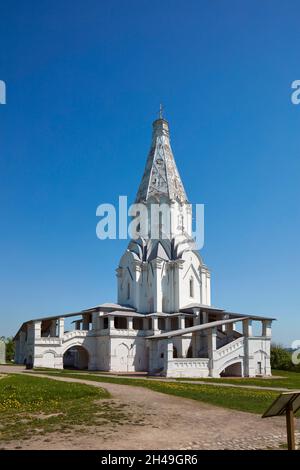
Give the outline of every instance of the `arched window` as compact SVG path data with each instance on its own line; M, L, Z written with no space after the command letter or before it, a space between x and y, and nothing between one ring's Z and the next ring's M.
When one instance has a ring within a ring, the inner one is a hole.
M130 299L130 284L128 281L127 288L127 299Z
M191 276L189 283L189 289L190 297L194 297L194 280Z

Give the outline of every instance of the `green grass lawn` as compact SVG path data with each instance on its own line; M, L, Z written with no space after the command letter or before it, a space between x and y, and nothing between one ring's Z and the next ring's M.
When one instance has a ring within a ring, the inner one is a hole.
M81 433L82 426L100 425L105 422L120 422L126 417L121 408L111 404L110 400L102 401L111 397L105 389L82 384L60 382L49 379L19 375L0 376L0 441L5 443L10 440L23 440L38 435L43 435L47 433L56 431L63 432L68 432L72 429Z
M207 385L190 384L175 382L170 382L154 379L136 379L121 377L116 378L105 376L100 376L95 373L86 373L78 371L67 372L65 371L55 371L44 370L43 373L54 375L69 377L79 377L82 379L106 383L114 383L126 385L145 387L154 391L205 402L211 404L231 409L244 411L262 414L272 402L278 394L272 391L264 390L241 389L230 387L222 387Z
M264 387L289 388L288 389L300 389L300 373L296 372L285 371L279 370L271 370L274 377L266 378L225 378L213 379L209 378L205 379L175 379L178 380L193 380L222 383L241 385L254 385Z

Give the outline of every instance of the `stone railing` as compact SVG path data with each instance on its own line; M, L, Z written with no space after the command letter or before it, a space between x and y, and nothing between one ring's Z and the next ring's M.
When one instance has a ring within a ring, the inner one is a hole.
M90 332L91 331L85 330L75 330L68 332L64 334L63 339L62 337L63 342L69 341L69 340L77 337L82 338L87 336Z
M60 345L60 338L56 337L40 337L42 338L37 338L35 341L35 345Z
M154 334L153 330L129 329L123 329L111 328L113 329L106 328L108 329L97 330L96 333L96 337L97 335L104 336L110 335L117 336L129 336L133 337L136 336L140 336L144 337L151 336ZM161 330L157 330L157 334L163 333L165 331Z
M172 365L177 368L206 368L208 364L209 359L207 358L177 358L168 361L168 365Z
M167 365L167 369L166 373L167 377L208 377L209 373L209 359L205 358L175 358L168 361Z
M234 353L244 345L244 337L241 337L237 339L216 350L216 359L220 359L223 358L228 355Z

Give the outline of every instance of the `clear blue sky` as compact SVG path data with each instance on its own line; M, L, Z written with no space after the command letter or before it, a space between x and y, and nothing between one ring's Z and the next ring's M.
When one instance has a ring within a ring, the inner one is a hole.
M1 220L0 243L0 335L13 335L23 321L39 316L74 311L116 298L115 269L127 241L101 241L96 238L96 206L103 202L117 202L119 194L133 200L142 175L151 137L151 126L160 102L164 103L171 130L173 150L190 202L205 204L205 245L202 254L212 273L212 300L214 305L245 313L270 315L278 318L274 331L274 339L288 345L295 339L300 339L300 210L300 106L291 105L291 82L300 78L299 46L300 42L299 1L264 0L226 1L97 0L21 1L11 0L1 2L0 49L0 79L7 83L7 105L0 105L0 198Z

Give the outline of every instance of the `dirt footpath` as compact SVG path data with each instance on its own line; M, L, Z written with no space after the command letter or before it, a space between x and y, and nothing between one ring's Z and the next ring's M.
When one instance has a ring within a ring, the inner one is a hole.
M111 393L113 401L118 404L126 404L129 412L135 417L134 421L140 420L140 424L128 424L113 426L108 424L101 428L101 432L96 428L87 427L85 432L64 434L49 434L26 441L15 441L4 445L6 449L22 448L27 449L147 449L254 449L277 448L286 441L285 421L284 417L262 420L259 415L231 410L183 398L163 394L139 387L88 381L72 378L54 378L63 381L78 382L105 388ZM10 374L20 371L10 367ZM7 372L4 367L0 367L0 372Z

